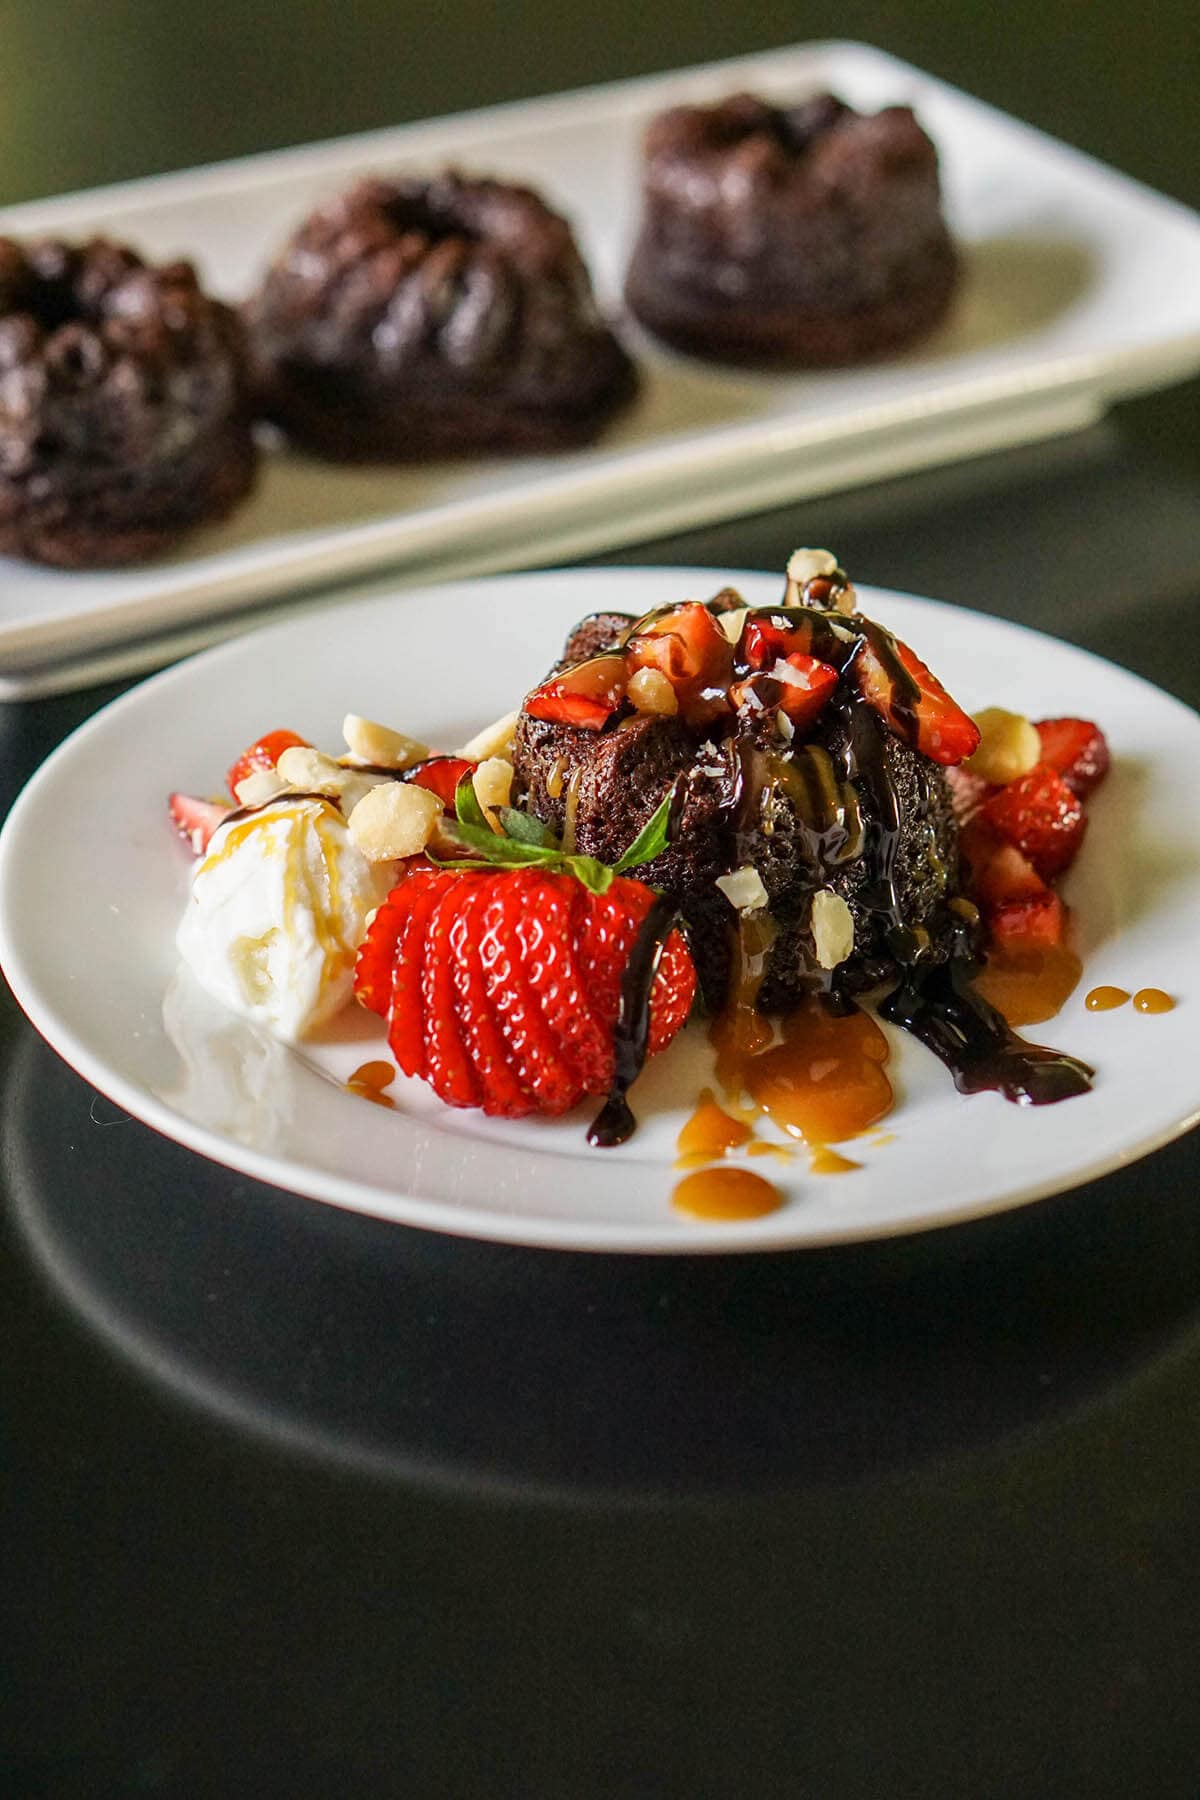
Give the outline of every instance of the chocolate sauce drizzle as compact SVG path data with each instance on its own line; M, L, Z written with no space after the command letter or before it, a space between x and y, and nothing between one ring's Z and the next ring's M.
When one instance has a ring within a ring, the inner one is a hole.
M897 989L878 1005L882 1016L906 1029L935 1054L951 1072L957 1089L965 1095L993 1089L1010 1101L1035 1106L1053 1103L1090 1091L1095 1070L1070 1055L1024 1041L1010 1027L999 1012L969 985L975 964L958 955L940 966L908 969Z
M666 896L658 896L642 922L623 973L618 1015L613 1036L614 1076L607 1100L589 1129L586 1140L594 1147L612 1147L628 1140L637 1126L626 1096L644 1065L649 1034L651 994L666 941L675 925L679 909Z

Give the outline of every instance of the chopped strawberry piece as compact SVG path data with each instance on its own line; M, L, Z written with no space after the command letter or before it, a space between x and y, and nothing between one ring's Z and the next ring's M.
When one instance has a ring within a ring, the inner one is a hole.
M434 793L440 799L447 814L451 816L455 815L455 796L459 783L465 775L473 773L478 764L462 757L439 756L428 759L405 772L403 779Z
M234 810L220 802L207 800L175 791L168 798L169 812L175 827L197 856L204 854L215 832Z
M868 703L878 712L895 734L940 765L955 765L971 755L979 745L981 734L973 720L957 704L934 675L909 647L878 626L868 626L859 650L848 667L852 678Z
M792 652L773 666L771 673L779 680L781 691L780 706L797 730L804 730L816 720L837 687L838 675L834 668L814 657L801 652Z
M963 853L971 895L984 908L1007 902L1039 897L1047 891L1047 885L1030 862L1016 847L1002 840L986 839L964 832L965 847Z
M1071 717L1038 721L1035 726L1041 740L1043 761L1056 771L1077 796L1084 799L1102 781L1110 766L1110 755L1106 739L1097 725L1086 720Z
M1047 887L1041 893L1003 902L986 910L985 915L993 944L1011 950L1024 947L1041 949L1054 947L1062 942L1066 923L1066 911L1058 895Z
M998 789L980 810L979 819L993 832L1015 846L1027 857L1042 878L1049 881L1071 865L1087 829L1082 803L1060 775L1046 763L1040 763L1030 772Z
M624 699L629 672L624 655L606 654L586 661L543 683L527 696L524 705L526 713L535 718L599 730L617 710Z
M306 740L288 729L279 729L264 734L241 755L230 768L226 777L228 788L236 801L238 784L255 772L274 770L283 751L292 747L311 747Z
M625 652L630 673L647 666L660 670L673 683L682 708L704 696L723 696L733 671L734 649L712 613L700 602L687 602L644 621L628 641Z

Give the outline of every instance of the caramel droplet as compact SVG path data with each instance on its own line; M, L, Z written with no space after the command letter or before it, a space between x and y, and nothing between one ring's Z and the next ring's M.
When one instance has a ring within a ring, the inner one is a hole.
M1127 1003L1131 997L1128 991L1116 986L1100 985L1089 991L1085 998L1085 1007L1090 1011L1105 1011L1114 1009Z
M784 1197L773 1184L752 1171L737 1167L722 1166L697 1171L683 1177L675 1187L671 1200L676 1208L699 1219L732 1221L750 1219L769 1214L781 1206Z
M705 1089L701 1093L697 1109L681 1129L677 1141L678 1158L677 1166L686 1167L709 1162L746 1143L752 1135L752 1126L732 1117L718 1105L711 1090Z
M1156 988L1144 988L1135 993L1132 1003L1136 1011L1148 1014L1161 1014L1174 1009L1176 1003L1173 997Z
M347 1090L361 1098L388 1109L394 1109L395 1103L393 1099L378 1088L352 1080L346 1083Z
M381 1090L391 1085L395 1079L396 1070L390 1062L383 1060L374 1060L365 1063L355 1070L348 1080L347 1085Z

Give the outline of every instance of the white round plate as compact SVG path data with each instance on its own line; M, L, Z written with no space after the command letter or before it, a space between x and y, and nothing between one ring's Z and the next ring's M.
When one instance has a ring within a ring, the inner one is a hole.
M352 1006L318 1044L289 1049L224 1012L177 972L173 935L187 895L191 859L166 818L168 791L215 792L232 757L264 730L286 725L324 747L337 747L346 711L381 719L448 751L516 702L541 676L576 618L602 607L638 613L679 597L705 597L730 580L756 605L778 598L780 578L726 571L599 569L475 580L363 602L267 628L177 666L123 696L68 739L29 782L0 834L0 962L19 1002L56 1051L114 1102L168 1136L234 1169L314 1198L418 1226L492 1239L589 1250L723 1252L861 1240L979 1217L1089 1180L1162 1144L1200 1118L1200 783L1200 717L1129 673L1043 635L931 601L863 589L863 606L914 645L964 706L1005 705L1037 717L1081 713L1102 723L1114 751L1114 772L1090 804L1089 838L1063 889L1074 910L1085 978L1058 1018L1031 1034L1096 1066L1095 1092L1050 1107L1018 1108L994 1094L960 1097L945 1069L920 1044L889 1028L897 1102L884 1133L856 1142L857 1173L813 1176L803 1158L762 1164L787 1196L779 1211L757 1220L709 1225L672 1209L674 1139L706 1075L708 1046L695 1025L649 1066L633 1092L641 1127L627 1146L602 1152L586 1146L586 1108L562 1121L502 1122L445 1108L422 1083L397 1078L394 1111L367 1105L343 1085L357 1064L384 1049L380 1023ZM1168 989L1180 1002L1168 1015L1085 1011L1085 989L1100 983Z

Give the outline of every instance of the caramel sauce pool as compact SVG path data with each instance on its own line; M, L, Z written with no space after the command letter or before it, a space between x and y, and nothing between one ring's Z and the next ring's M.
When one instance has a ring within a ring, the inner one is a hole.
M1056 1016L1078 984L1082 973L1082 964L1078 956L1063 944L1043 949L1032 948L990 952L983 968L973 981L974 988L1000 1012L1009 1025L1015 1028L1044 1022Z
M774 1184L750 1170L736 1167L719 1166L697 1170L685 1176L676 1185L671 1198L676 1208L697 1218L707 1220L743 1220L764 1216L779 1208L784 1198Z

